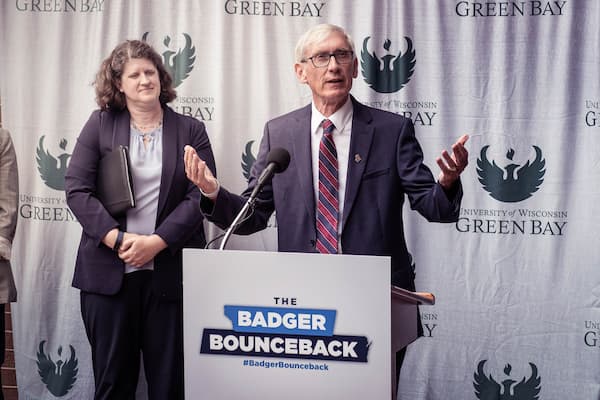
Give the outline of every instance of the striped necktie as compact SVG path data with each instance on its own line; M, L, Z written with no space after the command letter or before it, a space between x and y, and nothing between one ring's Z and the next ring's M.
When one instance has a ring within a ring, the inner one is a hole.
M327 119L322 122L323 134L319 148L319 180L318 193L317 216L317 239L316 248L321 253L330 253L334 254L338 252L338 214L339 210L338 199L338 168L337 153L333 139L333 132L334 126L330 120Z

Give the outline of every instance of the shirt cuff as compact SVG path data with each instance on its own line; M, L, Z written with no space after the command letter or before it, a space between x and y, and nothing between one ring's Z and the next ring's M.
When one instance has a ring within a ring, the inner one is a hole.
M201 195L212 200L214 200L217 198L219 190L220 190L220 184L218 180L217 181L217 186L216 190L211 193L206 193L199 188Z

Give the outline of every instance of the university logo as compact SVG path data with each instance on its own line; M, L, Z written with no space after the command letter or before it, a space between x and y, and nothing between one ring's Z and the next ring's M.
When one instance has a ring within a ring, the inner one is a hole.
M175 51L170 48L171 39L168 35L163 39L163 43L166 49L162 54L164 65L171 76L173 80L173 87L176 88L188 77L193 68L193 65L195 61L195 48L192 44L191 38L187 33L183 33L185 40L185 47ZM147 39L149 32L145 32L142 37L142 41L147 41Z
M37 355L37 360L38 372L42 381L46 387L54 396L59 397L65 396L72 388L77 379L78 368L77 370L78 363L73 346L69 345L70 351L70 358L66 362L61 359L62 355L62 346L59 347L57 353L59 358L55 363L50 356L45 354L44 349L44 345L46 341L40 341L39 348Z
M537 368L535 364L529 363L532 371L531 375L527 380L524 376L520 381L516 381L510 378L512 367L508 363L504 369L504 374L508 377L499 384L491 375L486 376L483 370L484 365L487 360L481 360L478 365L477 370L474 374L474 379L473 384L477 398L481 400L539 400L539 396L541 379L538 374Z
M489 145L485 145L480 152L480 157L477 161L477 172L480 182L485 190L495 199L504 202L518 202L531 197L533 193L537 191L542 183L545 172L545 161L543 158L541 149L537 146L533 146L536 156L533 162L527 161L525 165L516 164L512 162L515 151L511 149L507 152L506 156L509 162L504 168L500 168L493 159L490 164L486 155Z
M407 44L407 49L403 55L401 51L397 54L386 54L379 58L375 52L369 53L367 46L370 37L366 37L363 43L363 47L361 53L361 61L362 73L365 81L371 88L380 93L393 93L399 91L408 83L414 72L414 68L416 63L415 52L412 46L412 42L409 37L405 37ZM384 43L383 47L388 53L391 44L391 40L387 39Z
M64 179L67 166L67 161L72 154L63 153L55 157L48 151L44 147L44 141L45 135L40 137L36 151L36 159L40 176L47 186L55 190L64 191ZM60 142L59 146L62 150L66 150L67 140L63 138Z
M252 153L251 148L255 140L251 140L246 144L244 153L242 153L242 159L241 166L243 171L243 175L247 181L249 179L251 170L253 165L256 160L255 156Z

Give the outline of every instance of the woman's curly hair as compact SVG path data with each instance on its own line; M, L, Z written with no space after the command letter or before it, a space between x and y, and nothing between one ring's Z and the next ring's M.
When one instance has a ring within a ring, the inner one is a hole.
M110 56L103 61L97 74L94 84L96 95L96 101L101 110L122 110L126 108L126 101L125 94L120 91L120 84L125 65L131 58L148 59L153 63L158 71L161 88L161 92L159 98L161 104L169 103L177 97L176 92L172 86L172 79L170 75L163 64L161 56L146 42L138 40L128 40L118 45L111 53Z

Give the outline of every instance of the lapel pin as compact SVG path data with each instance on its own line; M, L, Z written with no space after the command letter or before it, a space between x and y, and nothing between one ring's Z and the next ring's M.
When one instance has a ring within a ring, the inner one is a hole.
M358 153L354 155L354 159L355 163L360 163L362 160L361 156Z

